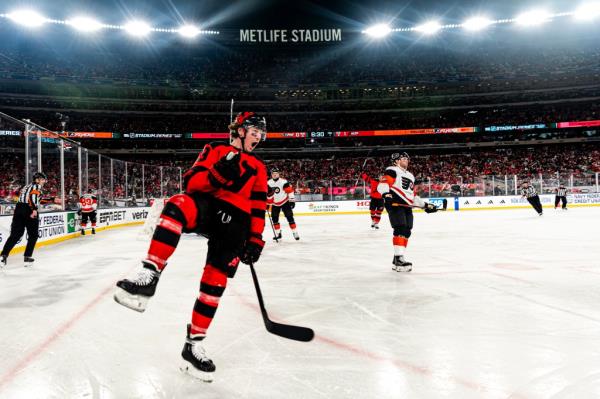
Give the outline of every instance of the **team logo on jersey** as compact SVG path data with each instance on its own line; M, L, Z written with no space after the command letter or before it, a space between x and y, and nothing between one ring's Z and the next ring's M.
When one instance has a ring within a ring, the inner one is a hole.
M221 210L216 213L219 215L221 215L221 220L223 224L228 224L230 223L232 219L231 215L227 214Z

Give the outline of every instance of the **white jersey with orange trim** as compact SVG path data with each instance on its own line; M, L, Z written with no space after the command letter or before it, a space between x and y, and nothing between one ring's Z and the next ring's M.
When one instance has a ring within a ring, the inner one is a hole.
M268 203L276 206L280 206L284 205L287 201L295 201L294 191L292 186L286 179L282 178L278 178L277 180L271 178L268 182L268 195L267 199Z
M415 195L414 188L415 179L412 173L411 173L406 170L396 166L389 166L385 171L380 183L376 189L383 195L391 192L393 197L393 202L416 207L423 207L425 203L421 198Z
M97 197L91 194L84 194L84 195L80 197L79 203L79 207L82 212L86 213L93 212L97 210Z

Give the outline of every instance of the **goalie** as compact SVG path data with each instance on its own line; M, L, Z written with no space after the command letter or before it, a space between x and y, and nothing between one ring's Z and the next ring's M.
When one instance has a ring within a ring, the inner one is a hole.
M250 265L258 261L264 245L262 235L265 223L267 188L267 172L264 163L251 153L266 136L266 120L250 112L245 112L238 115L230 127L230 144L222 143L207 144L191 169L186 172L184 182L185 193L171 197L165 205L153 235L148 254L142 262L142 269L134 279L118 281L114 297L117 302L136 311L144 312L147 302L154 294L160 277L179 242L182 233L198 233L208 238L208 253L200 285L200 293L195 302L190 323L187 327L187 338L182 351L184 363L181 369L204 381L212 381L215 369L215 365L205 352L202 342L213 319L227 284L228 277L233 277L240 261Z
M411 172L407 171L409 160L408 153L393 153L391 157L393 165L387 168L377 188L384 198L386 208L393 231L393 245L394 249L393 270L400 272L410 272L412 269L412 263L405 260L404 255L413 225L413 219L412 208L422 208L427 213L437 212L438 209L432 204L426 202L414 194L414 185L415 179Z

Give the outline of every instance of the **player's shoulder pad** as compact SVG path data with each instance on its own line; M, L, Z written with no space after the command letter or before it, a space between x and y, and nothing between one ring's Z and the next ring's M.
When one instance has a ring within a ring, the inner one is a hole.
M396 177L397 177L399 171L400 171L398 167L392 166L388 166L390 167L387 167L384 173L384 174L395 178Z
M230 144L226 142L220 141L215 141L207 144L205 144L209 146L213 149L215 149L218 147L226 146L230 146Z
M261 163L264 168L267 169L264 160L259 156L253 153L244 152L244 154L250 157L252 157L254 158Z

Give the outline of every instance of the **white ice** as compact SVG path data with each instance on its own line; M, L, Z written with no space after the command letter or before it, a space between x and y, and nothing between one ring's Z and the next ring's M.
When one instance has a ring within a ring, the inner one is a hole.
M35 267L25 270L14 255L0 275L0 398L475 398L535 399L542 398L600 398L600 208L574 208L566 212L549 210L540 219L533 210L457 212L415 215L415 226L406 257L414 263L413 273L392 272L391 230L385 218L380 231L371 231L368 215L298 217L301 242L293 241L284 223L284 243L268 243L257 268L268 310L275 320L314 328L317 337L310 343L292 342L267 333L262 323L249 271L244 266L230 283L205 343L218 369L212 385L198 381L178 371L185 331L197 293L207 242L197 237L185 236L162 277L156 295L143 315L118 305L112 300L113 283L136 268L148 245L136 239L138 227L107 231L37 250Z

